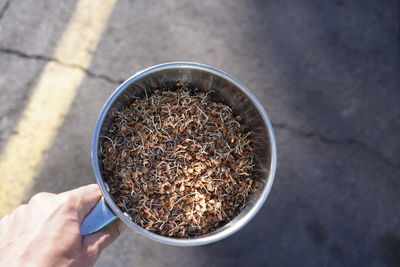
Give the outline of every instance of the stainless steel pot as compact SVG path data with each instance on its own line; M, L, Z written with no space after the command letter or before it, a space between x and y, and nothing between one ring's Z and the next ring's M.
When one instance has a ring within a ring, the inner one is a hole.
M117 218L119 218L131 228L151 239L166 244L180 246L193 246L211 243L222 239L236 232L252 219L264 203L271 189L275 175L277 160L276 141L271 123L264 109L260 103L247 87L235 78L224 72L213 67L196 63L182 62L173 62L154 66L133 75L117 88L107 101L101 111L94 130L92 142L92 164L95 176L103 196L96 206L84 220L81 226L81 234L86 235L99 230ZM131 219L118 208L109 192L109 189L102 176L102 165L99 159L99 149L103 140L99 137L105 134L113 119L112 114L122 106L130 102L136 97L141 97L145 95L145 89L152 88L153 84L162 85L171 84L177 80L186 81L202 90L214 90L216 98L226 104L233 107L234 112L240 114L246 124L254 133L253 138L256 149L257 179L262 183L262 187L253 193L252 197L241 213L230 222L214 232L192 238L174 238L162 236L148 231L134 223Z

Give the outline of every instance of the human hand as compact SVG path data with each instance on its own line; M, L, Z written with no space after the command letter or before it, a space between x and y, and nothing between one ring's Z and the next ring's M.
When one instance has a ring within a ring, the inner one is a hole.
M113 242L119 235L125 224L118 220L98 232L83 237L80 232L80 225L82 221L95 205L101 196L97 185L93 184L59 194L41 193L34 195L28 204L21 205L12 213L0 219L0 266L93 266L103 249Z

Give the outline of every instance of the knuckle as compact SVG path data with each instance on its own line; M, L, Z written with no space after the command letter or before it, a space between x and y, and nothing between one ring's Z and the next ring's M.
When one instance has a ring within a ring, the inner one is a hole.
M40 192L42 193L38 193L33 196L29 202L29 203L33 203L42 202L48 200L48 198L52 196L53 194L45 192Z
M21 205L14 210L12 214L9 215L12 221L17 221L26 215L25 213L27 209L27 204L22 204L24 205Z
M21 205L15 209L15 213L21 213L22 212L26 209L27 205L28 204L23 204Z

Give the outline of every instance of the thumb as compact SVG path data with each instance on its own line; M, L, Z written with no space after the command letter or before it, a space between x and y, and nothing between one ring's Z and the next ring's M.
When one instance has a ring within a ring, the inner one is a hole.
M86 255L92 255L98 257L102 250L109 246L112 243L119 237L122 231L126 229L126 224L119 219L117 219L109 225L97 232L83 237L82 244L83 250L87 252Z
M83 186L76 189L61 193L60 195L68 195L76 200L78 204L78 208L77 209L80 220L84 220L83 219L94 207L99 200L101 196L101 193L97 184L92 184L84 186Z

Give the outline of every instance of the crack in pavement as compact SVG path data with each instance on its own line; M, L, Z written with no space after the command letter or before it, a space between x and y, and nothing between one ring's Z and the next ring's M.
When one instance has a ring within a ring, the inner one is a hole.
M35 54L30 54L17 50L6 48L0 48L0 53L17 56L21 58L36 60L43 61L47 62L50 61L57 63L64 66L73 68L77 68L85 72L89 77L101 79L113 84L118 85L119 85L124 82L122 81L124 80L117 80L110 77L104 74L98 74L83 67L79 65L67 63L60 60L56 58L53 58L48 56Z
M341 145L348 145L357 146L365 150L374 155L382 161L389 165L390 165L396 168L400 168L400 164L388 158L380 152L370 147L363 142L353 138L338 139L327 137L316 132L312 130L308 132L302 131L294 127L292 127L284 123L272 123L274 128L281 129L285 129L293 133L298 136L305 138L315 138L319 140L324 143L330 144Z
M322 142L330 144L345 145L351 145L360 147L369 152L373 154L384 162L399 169L400 165L398 162L395 162L385 156L380 152L370 147L366 144L360 141L353 138L337 139L324 136L314 131L305 132L290 126L284 123L273 123L273 126L278 129L284 129L288 130L293 133L304 138L316 138ZM90 77L104 80L112 84L119 85L124 81L122 80L117 80L103 74L98 74L86 69L81 66L64 62L58 59L42 55L32 54L28 54L17 50L5 48L0 48L0 53L8 54L17 56L23 58L44 61L51 61L55 62L64 66L81 69L83 71Z
M5 16L4 15L9 8L11 1L12 0L9 0L5 3L4 7L0 10L0 20L3 20L1 19Z

